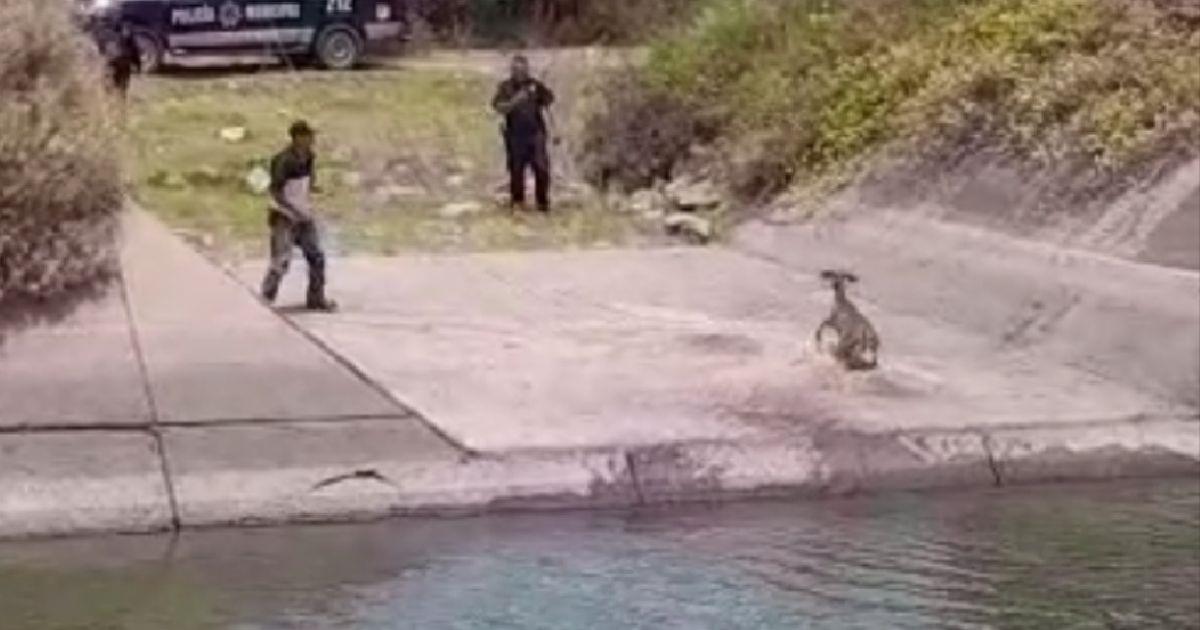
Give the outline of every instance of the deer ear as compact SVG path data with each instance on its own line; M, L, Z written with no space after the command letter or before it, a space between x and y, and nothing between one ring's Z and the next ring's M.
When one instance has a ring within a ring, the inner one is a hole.
M824 270L820 272L820 278L827 281L834 281L838 278L839 274L835 271L831 270Z
M846 281L853 283L858 283L859 279L855 274L849 273L845 273L843 276Z

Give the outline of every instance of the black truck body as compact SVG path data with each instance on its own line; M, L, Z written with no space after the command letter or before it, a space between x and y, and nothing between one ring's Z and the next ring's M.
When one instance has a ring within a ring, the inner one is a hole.
M369 45L401 39L406 31L406 13L403 0L93 0L84 8L91 20L109 27L126 27L132 31L143 59L143 67L157 69L166 53L176 56L195 54L221 55L262 54L311 57L326 67L344 69L356 65Z

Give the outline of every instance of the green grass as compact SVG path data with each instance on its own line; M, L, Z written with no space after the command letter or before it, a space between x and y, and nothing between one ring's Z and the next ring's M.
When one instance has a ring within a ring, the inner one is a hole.
M648 64L636 73L645 92L670 101L718 139L726 154L740 159L742 173L733 173L734 180L772 171L788 182L804 182L852 169L884 147L932 147L981 141L1044 164L1068 160L1104 171L1117 170L1200 131L1200 35L1194 23L1173 19L1147 2L1128 0L731 0L711 3L694 25L655 46ZM600 121L605 137L621 137L620 123ZM644 125L644 121L628 121L624 127Z
M214 77L208 73L152 78L139 85L132 103L127 145L137 199L173 226L227 256L260 256L265 236L266 196L254 192L245 180L254 167L265 167L271 155L286 144L286 128L295 118L307 118L318 131L319 202L333 249L344 252L382 253L578 247L627 244L641 232L629 217L606 211L598 201L561 177L556 183L556 212L549 216L512 215L500 204L505 177L497 120L488 107L494 86L493 78L467 70L385 68L351 73L271 72ZM438 212L447 203L478 202L482 211L448 219ZM218 137L221 128L245 127L247 139L231 143ZM555 155L561 174L565 153Z

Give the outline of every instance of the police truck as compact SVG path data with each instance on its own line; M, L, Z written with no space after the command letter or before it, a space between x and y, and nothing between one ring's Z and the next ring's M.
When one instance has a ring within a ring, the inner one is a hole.
M144 71L157 70L166 56L263 54L311 59L326 68L341 70L356 66L370 45L400 40L406 32L406 13L403 0L92 0L84 7L89 19L113 27L129 28L141 54Z

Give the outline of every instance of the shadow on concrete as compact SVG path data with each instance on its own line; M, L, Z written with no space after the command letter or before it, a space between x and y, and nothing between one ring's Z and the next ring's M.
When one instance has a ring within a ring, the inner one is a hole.
M36 298L28 296L6 296L0 303L0 349L2 349L7 338L30 328L63 323L74 314L89 305L98 303L121 290L116 267L86 283L74 286L60 294L49 298Z

